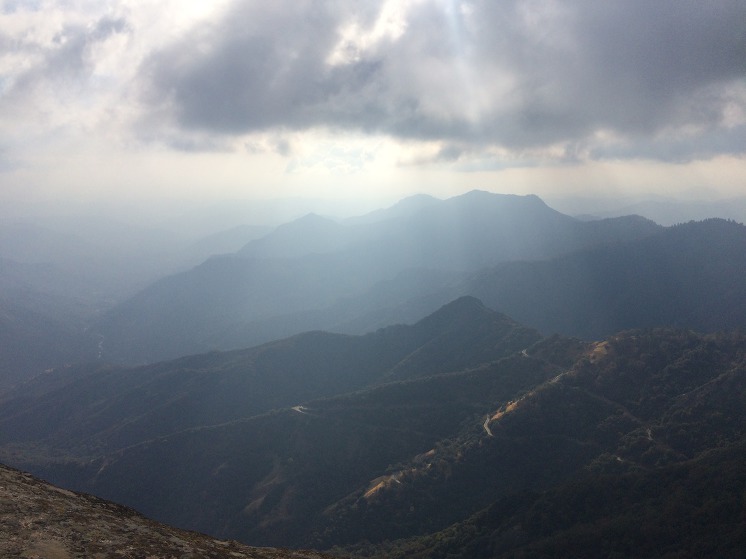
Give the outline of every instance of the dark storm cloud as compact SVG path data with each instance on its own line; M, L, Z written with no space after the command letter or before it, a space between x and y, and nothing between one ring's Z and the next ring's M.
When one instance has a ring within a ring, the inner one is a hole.
M626 0L622 2L523 3L485 2L478 5L474 41L481 63L495 62L509 70L515 81L509 110L496 109L484 123L488 135L509 146L527 146L578 140L598 130L608 130L632 138L649 137L664 129L685 126L715 127L721 123L723 109L730 100L724 85L746 77L746 40L743 23L746 19L746 4L739 2L655 2Z
M574 112L587 121L589 126L605 126L624 132L648 134L662 128L683 125L717 125L721 118L725 94L712 88L746 77L746 37L745 33L746 5L742 2L700 2L696 1L654 2L632 0L617 4L592 2L577 5L573 33L577 46L574 63L576 69L562 83L562 96L568 107L577 107Z
M551 2L485 1L467 2L419 2L410 9L403 35L380 37L370 45L340 45L340 30L354 20L364 29L371 27L379 12L372 2L234 2L219 21L198 28L154 55L142 67L146 79L145 100L151 112L186 130L231 135L272 128L302 129L317 126L379 132L399 137L497 145L514 149L593 142L594 135L604 131L630 146L637 141L648 146L647 156L669 157L665 153L691 145L690 154L744 150L729 144L728 138L742 138L743 124L723 122L729 106L737 114L746 110L746 3L739 1L640 0ZM340 48L351 55L344 63L328 64L331 53ZM708 145L697 151L698 133ZM677 131L687 129L686 141L676 137ZM616 153L635 150L618 146Z
M218 24L197 29L182 41L157 54L145 64L144 70L150 78L149 101L156 104L165 101L167 110L173 110L180 124L188 128L230 133L237 133L280 125L303 127L314 124L329 102L345 86L356 88L355 77L345 80L326 67L324 60L334 43L337 20L331 12L323 6L319 9L311 2L294 5L272 2L254 6L247 3L237 3Z
M676 163L685 163L699 159L707 159L720 155L727 155L738 156L743 154L746 143L746 126L727 128L719 128L705 131L695 135L683 135L663 140L656 138L639 138L634 142L617 146L588 146L589 155L594 159L625 159L650 157L652 153L656 159Z

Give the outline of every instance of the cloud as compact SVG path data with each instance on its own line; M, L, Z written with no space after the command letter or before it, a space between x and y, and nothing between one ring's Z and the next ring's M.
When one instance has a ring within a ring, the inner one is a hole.
M95 14L84 18L63 17L61 13L41 4L24 3L20 5L8 5L2 16L5 29L0 35L0 116L4 124L0 127L0 137L12 151L20 146L33 145L39 147L66 128L89 129L97 118L101 98L110 94L105 83L107 78L105 65L110 44L115 37L126 36L131 30L125 18L103 14Z
M739 1L643 0L589 1L418 1L378 4L278 0L271 3L234 1L214 21L202 22L177 40L154 52L140 68L148 125L170 126L182 131L234 136L271 129L302 130L317 127L387 134L404 139L437 140L455 144L493 145L515 150L594 143L604 132L631 144L640 141L651 146L655 157L657 141L692 145L692 154L697 153L695 128L707 140L726 127L726 114L740 114L738 126L743 125L746 55L743 23L746 19L746 4ZM603 154L603 149L587 149L584 153ZM735 151L727 142L720 149ZM687 131L686 143L677 137Z
M210 4L198 1L166 0L162 3L41 0L37 2L4 2L0 16L0 142L8 149L4 158L22 162L32 149L56 137L60 145L74 145L69 136L105 138L129 146L132 134L147 147L155 143L177 151L271 153L293 159L303 133L394 139L393 145L422 146L403 158L415 165L495 166L588 160L649 158L667 161L686 161L725 154L743 156L746 125L746 4L740 0L609 0L605 2L586 0L277 0L270 2L223 0ZM296 138L292 143L277 143L276 138Z
M332 48L335 21L332 13L314 8L310 2L301 2L295 7L278 2L253 5L243 2L234 5L224 16L223 21L201 24L180 41L157 53L147 60L142 69L147 78L146 103L172 117L184 128L229 134L239 134L284 124L296 127L308 126L311 122L308 115L329 99L333 89L337 86L325 67L324 58Z
M2 37L7 46L12 44L17 67L21 69L8 77L9 82L4 93L5 98L23 97L33 92L42 85L51 84L58 88L74 86L79 87L91 74L95 66L95 58L93 52L97 45L104 42L113 35L124 32L128 26L124 19L103 17L90 25L71 23L62 26L44 41L39 38L24 38L19 41L9 36Z

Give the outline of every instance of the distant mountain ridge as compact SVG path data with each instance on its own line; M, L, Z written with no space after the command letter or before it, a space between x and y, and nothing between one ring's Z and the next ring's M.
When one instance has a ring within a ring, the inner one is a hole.
M121 363L148 362L211 349L225 349L253 345L279 336L286 336L307 329L329 329L334 323L351 322L357 315L335 315L336 310L346 299L362 297L381 282L390 281L408 270L425 269L440 273L469 273L503 261L545 259L600 244L642 238L661 229L653 223L639 218L622 218L584 223L554 211L535 196L499 195L475 191L445 200L421 200L392 207L389 212L376 212L376 221L355 220L339 223L311 215L280 227L263 238L251 242L234 255L209 260L190 271L161 280L106 315L96 324L95 331L104 337L104 357ZM422 284L424 296L440 287ZM245 332L242 342L238 333Z
M735 222L713 219L662 229L644 238L605 244L546 260L506 262L470 274L441 272L433 270L409 270L361 294L340 299L329 308L256 319L249 323L218 328L211 339L219 348L220 338L238 346L241 340L257 339L263 333L281 337L293 332L293 328L322 328L340 332L359 333L393 323L417 320L450 300L463 295L472 295L510 316L547 334L557 333L589 339L600 339L619 330L647 326L676 326L708 331L746 327L746 227ZM637 217L614 221L613 226L634 230Z
M245 245L235 253L239 256L249 258L290 258L308 254L332 252L346 247L355 242L355 238L342 231L345 227L334 220L311 213L294 221L281 225L268 234Z
M557 332L587 339L598 339L623 329L663 326L688 328L708 332L733 329L746 330L746 226L731 221L712 219L670 227L644 239L594 248L542 262L515 262L502 264L474 275L460 287L460 292L471 294L521 322L535 327L546 334Z
M713 199L687 200L665 197L654 197L649 199L635 200L627 198L596 198L592 199L574 198L556 198L549 201L552 206L567 214L575 216L583 215L590 219L595 219L633 214L641 215L662 225L667 226L713 218L718 218L734 220L740 223L746 223L746 198L741 196L727 199Z
M265 229L248 227L240 228L194 242L164 230L134 226L99 216L52 217L39 222L0 223L0 390L48 368L97 358L102 339L87 328L106 310L130 297L163 275L190 268L216 252L234 251Z
M144 363L217 349L239 349L313 329L358 334L394 323L417 321L457 296L472 295L539 331L598 339L624 328L671 325L710 331L725 328L743 328L746 301L740 236L743 226L721 220L708 221L710 232L692 223L664 229L636 216L582 223L552 210L536 197L502 196L476 191L444 201L421 195L360 218L335 221L318 216L305 216L243 247L256 256L219 255L186 272L163 278L91 324L89 316L101 313L92 298L71 299L63 294L78 289L86 292L86 282L64 281L53 265L3 261L0 279L5 347L0 356L0 387L57 365L96 358L127 364ZM560 225L544 236L535 222ZM666 238L657 247L643 238ZM707 245L694 240L698 234L707 235ZM694 229L688 239L681 227ZM276 249L283 257L269 257ZM673 256L686 252L686 260ZM321 227L323 235L310 234Z
M447 201L418 197L360 219L335 221L310 214L244 246L246 254L216 256L187 272L162 279L97 323L96 347L75 349L77 323L54 322L28 273L43 287L48 266L16 262L0 270L0 284L27 300L0 297L0 343L38 349L65 359L97 350L122 360L147 361L169 353L180 357L144 365L62 364L0 393L0 460L71 489L95 493L177 526L258 545L322 549L356 557L476 559L530 557L739 557L746 545L746 247L746 226L716 218L663 228L637 216L583 223L550 209L537 197L504 197L476 191ZM205 351L227 345L237 347L263 335L278 339L244 349ZM28 553L61 552L48 541ZM17 527L11 498L9 522Z

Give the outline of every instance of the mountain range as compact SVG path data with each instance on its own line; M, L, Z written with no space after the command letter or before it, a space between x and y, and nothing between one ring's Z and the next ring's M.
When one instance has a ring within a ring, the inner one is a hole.
M218 255L180 273L165 276L129 298L110 304L99 298L101 282L86 271L96 262L79 258L64 265L81 277L61 272L65 249L47 264L5 260L0 273L0 308L4 325L0 355L0 388L59 364L97 359L120 364L148 363L211 350L241 349L313 329L358 335L395 323L413 323L459 296L471 295L546 335L556 333L596 340L627 327L673 325L706 331L742 327L744 298L739 281L721 291L718 281L742 276L744 228L734 222L711 220L665 228L637 216L590 221L577 220L551 209L535 196L507 196L475 191L445 200L420 195L357 218L334 220L311 214L281 226L232 253ZM232 241L204 239L195 255L236 245L236 239L259 233L242 229L224 234ZM126 245L117 266L104 265L110 275L118 275L142 232ZM56 252L37 237L36 259ZM148 254L151 260L164 245L156 243ZM19 257L21 248L11 244L10 256ZM114 233L100 234L99 245ZM73 243L63 234L56 243ZM716 307L728 314L708 311Z
M556 336L544 338L465 296L411 327L391 327L366 336L335 336L327 349L325 334L311 333L244 352L215 352L151 366L107 371L70 368L16 389L2 404L2 457L66 487L89 492L128 505L158 520L255 545L309 547L359 555L439 557L459 553L464 557L518 556L528 550L573 549L568 530L618 553L629 543L614 530L627 535L632 512L612 503L618 498L650 519L668 510L681 523L670 527L658 519L651 533L663 532L659 544L647 543L650 558L685 545L711 546L709 531L730 536L719 549L732 550L744 542L740 521L744 503L731 499L733 487L746 487L746 471L737 465L743 454L745 429L746 339L740 334L702 334L672 329L632 330L592 343ZM711 504L683 492L682 476L692 476L695 495L713 495ZM346 371L352 382L328 381L335 371ZM251 401L271 393L279 397L260 407ZM540 505L553 512L550 519L538 515ZM581 531L588 522L600 523L596 531ZM660 486L671 487L671 494L660 494ZM593 496L601 484L607 493Z
M416 321L458 296L471 295L546 335L556 333L596 340L626 328L670 325L706 331L746 327L746 284L740 281L746 269L746 227L734 222L715 219L663 228L632 216L613 222L590 222L581 242L567 242L565 253L559 249L561 233L546 234L557 243L549 258L540 258L537 245L517 261L515 254L477 259L494 265L449 269L447 255L425 263L408 257L397 258L398 266L388 266L386 250L372 245L279 259L231 256L213 259L188 272L168 277L111 311L93 328L105 341L104 356L119 363L153 362L191 352L246 347L314 328L357 335L389 324ZM399 238L381 242L396 252L405 251ZM256 243L245 246L261 254L269 245ZM509 244L521 247L520 234ZM497 242L472 242L485 248ZM280 247L264 238L277 251Z
M94 359L99 355L101 338L90 330L91 324L113 306L126 300L160 277L194 267L212 254L235 251L249 240L267 232L268 228L243 226L195 240L180 237L165 230L139 227L101 218L76 216L68 219L50 218L43 223L12 222L0 224L0 388L5 388L34 374L59 364Z
M710 219L664 227L637 216L585 221L556 212L534 196L502 196L476 191L444 201L421 195L364 216L338 221L311 213L239 246L235 237L257 233L242 229L203 240L201 247L231 246L233 250L161 279L128 298L104 306L100 295L89 291L100 279L83 277L77 287L72 263L2 260L0 271L0 461L61 486L57 490L14 470L0 468L6 489L26 495L21 505L3 497L10 538L29 553L81 553L82 511L72 527L55 513L62 506L103 516L105 525L85 525L113 541L127 530L146 535L151 551L164 544L153 533L166 534L185 554L189 540L219 554L224 546L137 518L133 508L153 520L252 545L316 549L353 557L736 557L746 545L746 227L733 221Z
M605 243L638 240L662 229L654 223L635 216L590 222L580 221L553 210L535 196L499 195L477 191L445 200L418 197L364 218L339 223L313 214L279 227L265 237L250 242L234 254L213 258L191 270L162 279L104 315L91 329L104 338L104 358L123 363L151 362L200 351L246 347L314 328L360 334L372 326L369 313L381 313L381 300L369 300L386 284L391 298L384 307L402 307L413 276L419 271L416 298L430 295L479 270L507 261L547 259ZM420 308L418 316L385 318L391 322L375 323L376 328L408 318L416 321L455 297L448 297Z
M735 222L717 219L675 225L642 239L584 250L548 261L510 262L470 276L460 291L479 297L485 304L545 333L558 333L589 339L599 339L628 328L671 326L710 332L726 329L746 329L746 261L746 227Z
M70 451L80 448L83 456L92 451L114 451L153 438L204 425L223 423L260 414L306 401L355 391L383 383L411 379L423 374L446 373L504 357L532 344L540 338L538 333L486 308L474 298L461 298L412 326L393 326L362 336L352 336L318 331L305 333L250 349L190 356L167 362L131 368L92 364L55 369L8 392L0 402L0 443L18 443L38 439L54 441L53 449Z

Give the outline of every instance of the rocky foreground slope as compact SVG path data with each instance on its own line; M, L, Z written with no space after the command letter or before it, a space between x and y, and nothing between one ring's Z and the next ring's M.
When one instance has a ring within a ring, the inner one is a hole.
M217 540L198 533L180 530L149 520L131 509L87 495L64 490L44 482L26 473L0 465L0 557L6 558L15 557L31 559L123 558L154 559L210 559L214 558L289 559L324 559L325 555L310 551L297 551L251 547L232 541Z

